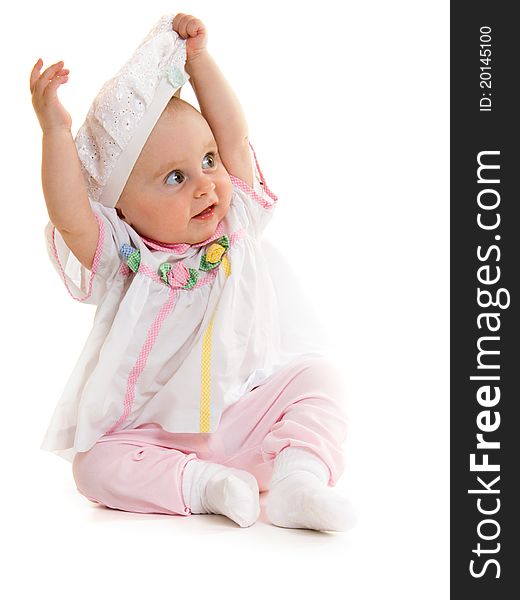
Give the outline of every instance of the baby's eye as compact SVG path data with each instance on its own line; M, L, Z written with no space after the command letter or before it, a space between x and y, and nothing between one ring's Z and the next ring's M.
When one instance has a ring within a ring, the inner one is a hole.
M166 180L166 183L168 183L172 185L178 185L184 181L185 177L183 173L181 171L175 170L169 174Z
M216 161L214 153L207 153L204 158L202 164L204 169L214 167L216 163Z

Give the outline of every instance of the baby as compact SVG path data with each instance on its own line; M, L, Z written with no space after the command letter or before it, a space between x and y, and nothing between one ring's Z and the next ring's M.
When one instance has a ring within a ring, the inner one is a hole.
M69 79L63 61L43 70L40 58L29 76L32 102L43 132L42 185L50 221L46 230L49 255L73 298L97 305L93 329L56 409L42 446L71 461L78 491L91 501L125 511L182 515L215 513L226 516L242 527L252 526L260 514L259 492L269 490L265 512L272 523L280 527L343 531L352 523L348 501L333 488L344 469L343 446L347 423L341 407L343 388L335 367L299 325L290 325L294 307L286 302L291 285L277 261L270 260L261 236L278 200L269 189L256 160L240 104L206 48L207 36L205 25L192 15L164 15L119 73L102 87L74 141L71 134L71 118L57 97L57 88ZM201 112L178 97L188 76Z

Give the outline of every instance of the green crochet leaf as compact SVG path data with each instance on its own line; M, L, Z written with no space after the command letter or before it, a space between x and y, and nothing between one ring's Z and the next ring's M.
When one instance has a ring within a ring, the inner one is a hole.
M127 262L128 267L134 272L137 272L139 268L140 262L140 252L141 251L137 250L134 252L128 257Z
M221 245L227 250L229 249L230 245L229 237L226 235L221 236L217 241L215 242Z
M168 272L172 269L172 265L169 263L162 263L159 268L160 276L162 280L163 280L165 284L169 285L168 274Z
M198 273L197 269L189 268L190 277L183 289L192 289L195 285L197 283L198 277Z

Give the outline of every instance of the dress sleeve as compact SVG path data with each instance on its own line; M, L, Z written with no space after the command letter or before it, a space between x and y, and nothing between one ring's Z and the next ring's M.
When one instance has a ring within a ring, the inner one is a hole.
M122 262L119 251L123 244L129 244L130 236L127 227L118 217L114 209L107 208L96 202L91 202L91 206L98 223L99 233L98 242L91 270L86 269L78 260L68 247L57 229L49 222L45 229L45 235L48 254L53 265L59 274L67 290L74 300L90 304L98 305L105 295L111 283L121 268Z
M278 198L268 187L257 160L255 152L250 143L250 154L253 172L253 189L245 182L237 177L230 174L231 181L239 197L242 200L250 221L253 226L253 231L256 237L260 237L270 219L271 220Z

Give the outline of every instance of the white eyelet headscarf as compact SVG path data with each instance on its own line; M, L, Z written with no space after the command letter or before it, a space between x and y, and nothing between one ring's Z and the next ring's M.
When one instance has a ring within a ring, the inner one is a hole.
M173 15L164 15L139 46L132 57L115 76L104 84L90 108L85 121L78 131L75 141L86 183L89 198L108 207L115 206L137 159L149 135L172 96L188 79L185 69L186 55L186 43L172 28Z

